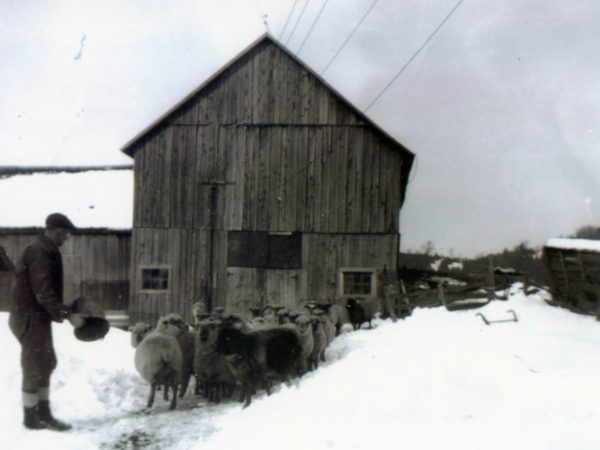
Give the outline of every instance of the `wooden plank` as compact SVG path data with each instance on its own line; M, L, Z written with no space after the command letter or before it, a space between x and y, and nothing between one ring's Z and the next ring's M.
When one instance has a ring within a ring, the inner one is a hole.
M295 128L291 130L293 138L291 144L294 150L296 157L296 161L295 168L292 174L293 181L296 185L296 200L295 204L296 216L296 225L295 229L303 231L308 229L306 223L307 194L308 174L308 151L307 142L308 130L305 128Z
M321 200L320 209L320 222L319 231L324 232L329 232L330 218L332 214L332 210L330 189L333 181L331 172L333 144L332 140L331 129L330 127L322 127L322 137L320 161L320 168L321 172L320 181Z
M318 182L317 175L318 154L317 145L317 128L312 129L307 130L307 154L308 158L307 165L307 179L305 219L305 230L312 232L315 230L316 224L316 220L315 216L318 212L317 205Z
M256 217L255 202L256 189L255 185L256 179L255 156L255 150L257 138L257 129L253 127L246 128L245 139L244 170L244 188L243 211L243 229L255 229L255 221Z
M284 208L283 213L283 218L280 229L294 231L297 229L296 225L297 199L298 195L297 190L298 186L296 180L292 177L297 170L297 152L293 145L292 138L294 134L294 128L287 127L282 130L282 151L283 155L282 174L282 181L285 187L285 193L283 197Z
M261 230L268 230L268 221L269 211L268 207L269 191L269 179L268 175L269 159L270 154L269 149L269 136L268 129L260 128L259 131L258 162L257 181L257 195L256 200L257 218L256 229Z
M336 213L338 220L337 226L335 231L341 233L346 231L348 226L346 220L347 200L348 202L346 188L348 180L348 172L347 168L348 154L348 128L340 128L337 132L341 137L341 138L337 145L337 152L338 156L337 160L338 170L338 176L336 182L336 201L338 206Z
M280 203L279 199L280 189L280 154L277 140L280 134L278 128L274 127L266 127L261 129L261 154L267 156L263 161L261 158L261 179L265 185L265 196L263 205L265 209L262 213L266 216L261 229L266 230L277 230L279 226L278 220L280 211Z

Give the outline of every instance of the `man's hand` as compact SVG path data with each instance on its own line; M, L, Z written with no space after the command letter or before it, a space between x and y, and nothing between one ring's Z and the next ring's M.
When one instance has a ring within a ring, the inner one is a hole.
M85 324L85 320L80 313L72 313L69 317L70 322L74 328L78 328L84 325Z

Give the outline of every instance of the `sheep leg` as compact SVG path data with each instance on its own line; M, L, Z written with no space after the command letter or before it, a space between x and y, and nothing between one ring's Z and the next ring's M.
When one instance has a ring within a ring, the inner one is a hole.
M173 391L173 393L170 405L170 410L174 410L176 406L177 400L177 396L178 386L177 384L173 384L171 387L171 388Z
M196 378L195 376L196 381L195 384L194 395L200 395L204 388L203 387L202 383L197 376Z
M251 386L251 382L250 381L243 383L242 390L242 395L240 399L240 402L244 402L243 408L248 408L246 407L250 406L252 397L253 389Z
M151 408L153 404L156 390L157 386L155 383L152 383L150 387L150 393L147 404L147 408Z
M186 392L190 381L191 375L187 375L183 378L181 388L179 395L180 398L183 398Z

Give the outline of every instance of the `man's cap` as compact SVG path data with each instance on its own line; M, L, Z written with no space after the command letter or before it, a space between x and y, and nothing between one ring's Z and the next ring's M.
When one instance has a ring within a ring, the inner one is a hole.
M73 223L64 215L60 213L51 213L46 219L46 228L49 229L63 228L72 231L76 229Z

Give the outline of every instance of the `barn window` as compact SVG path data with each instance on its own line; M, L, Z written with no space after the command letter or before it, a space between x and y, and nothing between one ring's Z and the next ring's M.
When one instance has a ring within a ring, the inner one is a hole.
M301 269L302 241L302 233L272 233L256 231L229 231L228 236L228 266L233 267L265 268L274 269Z
M170 267L142 267L141 270L141 278L140 276L141 283L140 287L142 291L150 291L154 292L159 291L168 291L169 289Z
M339 278L338 287L340 296L345 297L374 297L376 294L376 270L369 268L341 268L339 271Z

